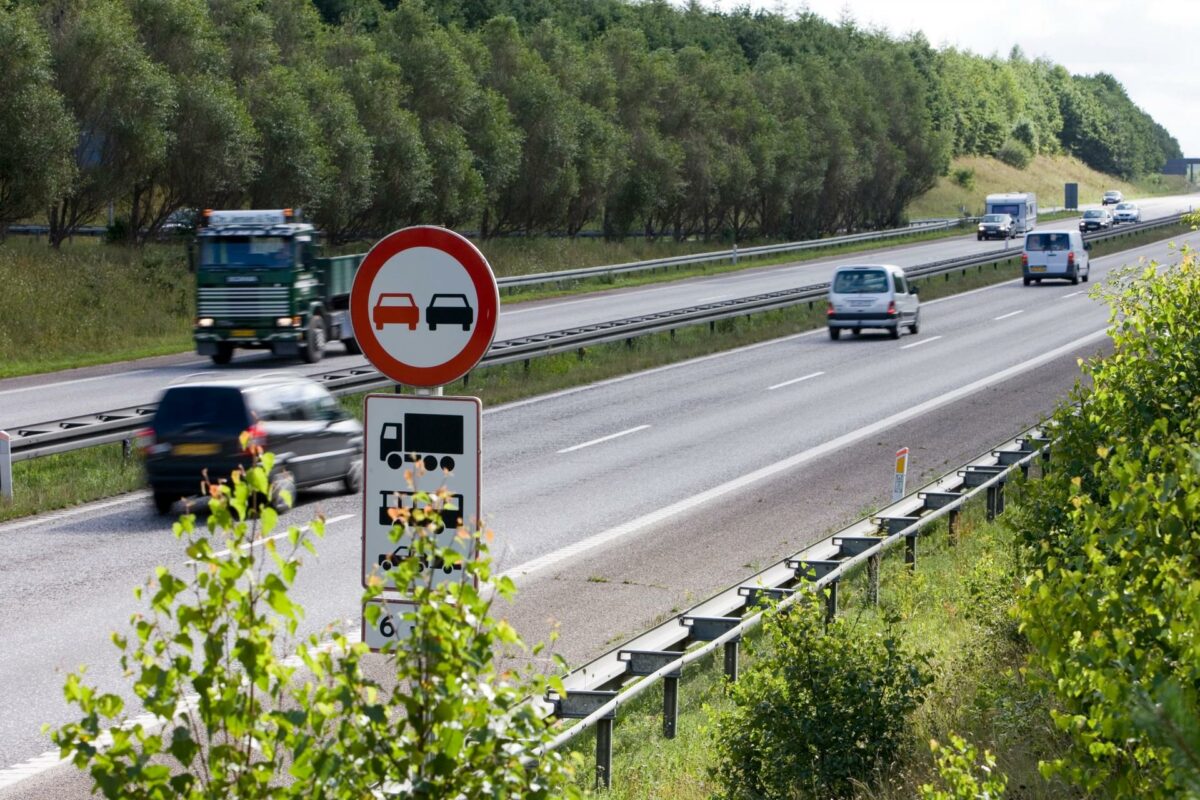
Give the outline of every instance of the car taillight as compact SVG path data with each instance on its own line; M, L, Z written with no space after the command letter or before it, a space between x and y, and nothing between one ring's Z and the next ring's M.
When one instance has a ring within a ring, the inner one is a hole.
M254 456L256 448L259 452L266 449L267 445L267 433L265 428L259 423L255 423L245 431L246 438L243 453Z
M1072 251L1068 253L1067 262L1068 266L1073 266L1075 262L1075 253Z
M1027 268L1029 260L1027 253L1022 253L1022 266Z
M827 309L827 316L832 316L836 313L834 305L831 303L829 303Z
M896 315L897 311L896 306L894 300L889 302L887 313L889 315Z

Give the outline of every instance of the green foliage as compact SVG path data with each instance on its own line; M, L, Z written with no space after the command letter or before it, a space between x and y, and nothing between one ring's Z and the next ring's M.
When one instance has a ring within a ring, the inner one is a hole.
M184 576L160 566L139 592L149 609L131 619L131 634L113 634L123 670L133 679L132 692L148 715L129 719L124 698L87 685L82 672L69 675L64 694L84 715L52 734L62 753L91 775L94 791L110 798L362 798L382 793L414 798L472 797L576 798L570 762L555 752L531 758L548 737L545 721L525 698L542 694L551 683L539 677L526 682L494 672L493 657L501 647L523 647L514 629L490 616L491 602L475 584L504 599L515 591L510 580L492 577L487 560L464 561L455 548L439 548L434 535L445 500L441 495L417 494L415 512L397 521L392 535L408 537L411 554L391 575L417 604L406 619L413 632L377 657L333 628L298 641L295 658L284 659L279 651L295 637L304 611L290 596L305 554L315 553L314 538L323 535L323 520L278 534L271 484L274 457L267 452L229 484L211 486L207 533L196 531L194 515L184 516L173 528L189 556ZM462 565L462 583L433 585L432 572L421 565L446 560ZM385 682L367 675L381 661L390 668ZM371 603L367 614L371 625L380 623L379 605ZM368 603L380 594L381 579L363 598Z
M719 763L714 773L724 788L722 796L731 800L755 798L820 798L848 796L855 781L866 781L894 756L904 737L907 715L918 706L931 679L925 656L908 652L890 630L884 635L868 635L841 619L826 629L820 607L807 602L794 607L764 624L764 648L751 668L729 690L736 708L720 717L715 737Z
M1026 169L1033 157L1033 153L1029 147L1014 137L1006 140L996 153L996 157L1004 163L1018 169Z
M1195 357L1200 319L1200 267L1193 252L1183 252L1179 266L1162 272L1155 265L1122 275L1107 292L1113 315L1114 354L1084 365L1093 385L1074 392L1079 408L1065 407L1055 414L1056 442L1050 469L1043 479L1031 483L1013 523L1027 544L1032 572L1020 601L1021 627L1034 649L1030 670L1055 697L1061 709L1053 714L1056 724L1072 738L1068 754L1043 766L1047 774L1060 775L1086 790L1118 797L1179 797L1194 789L1198 775L1194 745L1183 727L1175 737L1166 723L1200 714L1193 688L1200 679L1200 654L1193 635L1200 623L1200 577L1194 549L1200 527L1200 461L1194 444L1200 434L1200 366Z
M975 170L970 168L960 168L955 170L952 175L952 179L955 184L969 190L974 188L976 179Z
M945 788L937 788L931 784L921 786L921 800L1001 800L1004 796L1008 780L1001 774L992 774L996 767L995 757L986 750L980 760L977 749L952 732L949 747L941 745L935 740L930 742L930 748L936 756L939 781Z

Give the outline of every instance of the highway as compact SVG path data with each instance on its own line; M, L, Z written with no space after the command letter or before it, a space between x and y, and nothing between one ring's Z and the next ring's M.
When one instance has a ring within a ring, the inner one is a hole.
M970 235L886 248L792 265L757 268L676 282L507 306L502 311L496 339L510 339L633 316L824 282L838 264L887 262L906 267L1003 248L1003 241L978 241ZM279 360L257 351L239 351L231 366L217 368L206 358L183 354L0 381L0 429L16 430L20 426L151 402L173 381L194 373L259 372L270 369L285 369L309 375L366 364L364 357L343 355L340 344L331 344L326 360L312 366L293 360ZM1199 195L1139 200L1145 221L1200 206ZM1078 225L1074 218L1040 224L1042 230L1067 229ZM1009 247L1020 248L1020 238L1009 242Z
M494 555L521 588L516 604L501 611L535 640L561 623L558 651L575 663L605 651L613 643L886 503L894 449L904 444L913 450L910 486L942 472L1037 421L1077 379L1076 359L1104 350L1107 308L1088 296L1089 286L1053 283L1023 288L1018 280L923 304L921 334L894 341L877 334L831 342L822 329L491 409L484 414L484 512L497 537ZM60 696L64 672L88 663L90 680L110 690L122 690L110 637L139 608L130 590L158 564L180 565L185 557L142 493L47 517L0 525L0 782L0 798L86 797L86 781L50 758L28 763L51 749L39 726L71 718ZM304 494L285 520L303 525L320 508L330 520L328 536L301 575L296 599L307 607L307 630L318 630L331 622L357 628L362 500L338 495L332 488ZM1172 261L1166 242L1092 262L1092 286L1110 270L1143 257ZM738 295L758 291L728 275L670 286L676 305L689 305L697 283ZM792 285L820 280L822 264L743 275L747 282L790 269ZM619 305L648 294L627 290L607 300ZM888 252L888 259L900 261L920 246ZM562 310L578 322L586 302ZM974 244L955 239L938 245L959 248ZM1200 234L1178 239L1200 244Z

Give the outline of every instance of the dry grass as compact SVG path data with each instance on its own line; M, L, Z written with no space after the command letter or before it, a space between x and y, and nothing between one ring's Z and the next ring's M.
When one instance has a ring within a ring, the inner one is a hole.
M1093 170L1078 159L1067 156L1037 156L1025 170L1019 170L992 158L972 156L954 159L950 169L950 175L940 178L935 188L911 203L907 211L912 219L955 216L965 207L970 215L981 214L985 196L990 193L1017 191L1036 192L1041 208L1061 207L1064 203L1064 184L1070 182L1079 183L1079 203L1098 203L1104 191L1114 189L1121 191L1130 199L1146 196L1195 192L1198 188L1180 177L1156 175L1130 183ZM956 184L951 177L959 169L974 170L974 185L969 189Z

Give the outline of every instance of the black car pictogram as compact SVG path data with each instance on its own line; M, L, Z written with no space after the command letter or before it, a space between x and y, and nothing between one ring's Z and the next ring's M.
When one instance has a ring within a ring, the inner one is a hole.
M474 320L474 312L465 294L434 294L425 311L425 318L430 330L436 330L438 324L460 325L464 331L469 330Z

